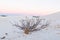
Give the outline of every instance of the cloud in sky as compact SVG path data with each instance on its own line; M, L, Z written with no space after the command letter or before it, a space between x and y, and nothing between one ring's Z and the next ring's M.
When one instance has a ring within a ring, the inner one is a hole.
M60 0L0 0L0 12L7 13L28 13L26 14L30 13L28 14L35 14L33 13L38 14L44 15L49 14L55 12L60 11Z

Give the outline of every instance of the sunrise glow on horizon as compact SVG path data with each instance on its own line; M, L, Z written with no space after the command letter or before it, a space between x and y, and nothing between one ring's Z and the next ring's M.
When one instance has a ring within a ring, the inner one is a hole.
M55 12L59 12L60 10L60 0L0 0L0 13L15 13L20 14L21 13L25 14L38 15L47 15Z

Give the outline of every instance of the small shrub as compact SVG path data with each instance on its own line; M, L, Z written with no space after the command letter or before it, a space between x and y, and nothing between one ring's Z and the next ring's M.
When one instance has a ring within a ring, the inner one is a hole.
M47 20L46 22L45 19L41 19L40 16L32 16L31 18L27 17L24 18L26 19L22 19L18 22L20 22L20 24L18 23L12 24L15 26L24 31L25 34L29 34L31 32L38 31L47 27L48 27L49 24Z

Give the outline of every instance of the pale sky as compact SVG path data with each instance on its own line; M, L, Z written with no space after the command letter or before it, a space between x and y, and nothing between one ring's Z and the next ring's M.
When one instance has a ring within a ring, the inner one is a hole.
M59 12L60 10L60 0L0 0L0 13L15 13L20 14L18 13L22 14L20 13L27 14L31 14L36 15L34 14L39 15L47 15L55 12Z

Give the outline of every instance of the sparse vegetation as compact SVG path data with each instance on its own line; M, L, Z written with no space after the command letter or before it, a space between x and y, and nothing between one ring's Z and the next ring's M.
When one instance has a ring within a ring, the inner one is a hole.
M0 39L5 39L7 37L4 36Z
M13 24L13 26L15 26L24 31L25 34L28 34L35 31L38 31L47 27L48 27L49 23L49 22L44 19L41 19L40 16L33 16L30 18L26 16L25 19L21 19L20 22L19 20L20 24L18 23Z
M7 15L0 15L2 17L7 17Z

